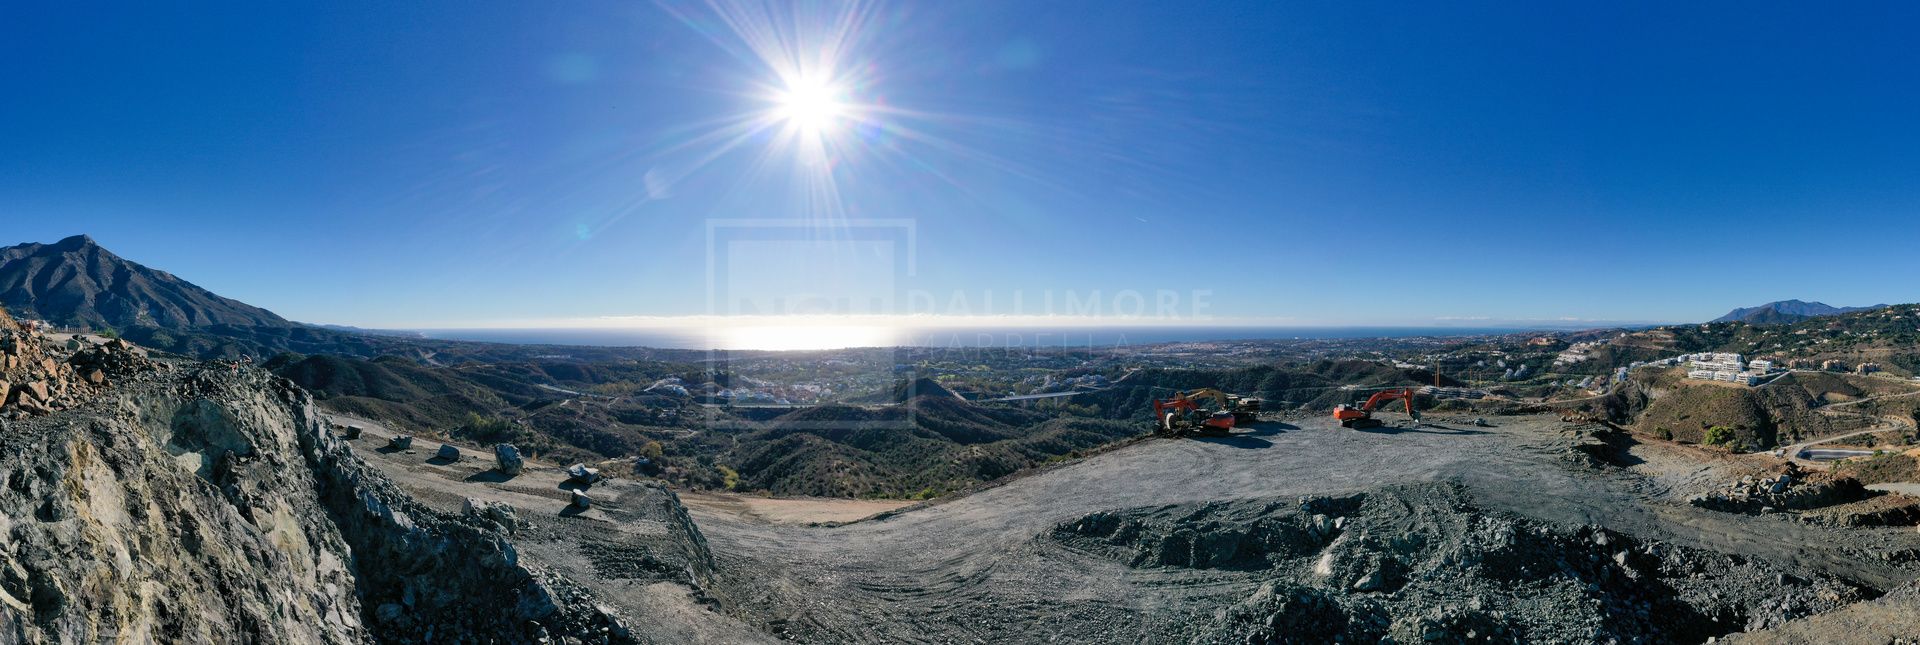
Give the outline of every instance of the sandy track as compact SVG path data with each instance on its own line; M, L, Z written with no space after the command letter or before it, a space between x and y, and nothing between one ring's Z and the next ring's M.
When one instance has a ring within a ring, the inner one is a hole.
M819 498L783 498L714 493L684 492L678 496L689 509L714 513L731 513L740 517L778 524L801 525L820 523L842 523L853 522L914 505L914 501Z

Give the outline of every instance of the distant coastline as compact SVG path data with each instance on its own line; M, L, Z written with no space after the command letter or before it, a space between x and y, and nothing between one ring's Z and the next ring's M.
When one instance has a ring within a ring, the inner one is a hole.
M1307 327L1103 326L1095 327L956 327L887 329L838 342L825 341L802 349L835 349L851 347L1030 348L1098 349L1178 342L1269 340L1431 337L1453 337L1510 334L1534 331L1567 331L1563 329L1505 327L1391 327L1385 326ZM499 343L659 348L666 349L775 349L721 330L701 328L650 328L642 329L434 329L417 331L428 338ZM804 337L804 330L793 332Z

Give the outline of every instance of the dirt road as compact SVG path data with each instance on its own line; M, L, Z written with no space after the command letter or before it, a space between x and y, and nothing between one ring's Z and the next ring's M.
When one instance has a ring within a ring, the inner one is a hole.
M814 498L779 498L745 495L691 492L684 492L679 495L683 503L693 510L717 513L732 513L743 518L778 524L802 525L821 523L843 523L852 522L917 504L911 501Z

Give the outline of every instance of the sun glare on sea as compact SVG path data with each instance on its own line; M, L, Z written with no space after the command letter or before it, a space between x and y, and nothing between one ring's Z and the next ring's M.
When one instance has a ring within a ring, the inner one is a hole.
M717 346L727 349L752 350L819 350L858 347L880 347L897 345L899 333L894 328L885 326L831 325L765 325L732 327L713 330Z

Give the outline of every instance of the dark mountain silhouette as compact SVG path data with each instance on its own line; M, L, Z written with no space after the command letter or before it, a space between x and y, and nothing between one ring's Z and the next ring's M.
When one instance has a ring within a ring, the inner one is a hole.
M1755 307L1738 308L1721 317L1709 322L1743 322L1753 324L1778 324L1798 322L1811 318L1880 309L1889 306L1884 304L1865 307L1836 307L1818 302L1807 302L1795 299L1769 303Z
M286 328L296 324L266 310L217 295L164 271L155 270L117 256L82 234L51 244L29 243L0 249L0 303L21 317L45 320L59 326L98 329L151 328L169 330L187 330L219 325Z
M401 348L395 346L411 341L324 329L287 320L267 310L218 295L167 272L121 258L82 234L50 244L28 243L0 249L0 304L22 318L44 320L57 326L118 333L129 340L151 348L202 358L269 357L281 352L328 353L370 356Z
M908 381L903 381L895 385L892 391L892 401L897 402L904 402L919 397L929 397L953 400L965 400L962 396L931 378L921 377Z

